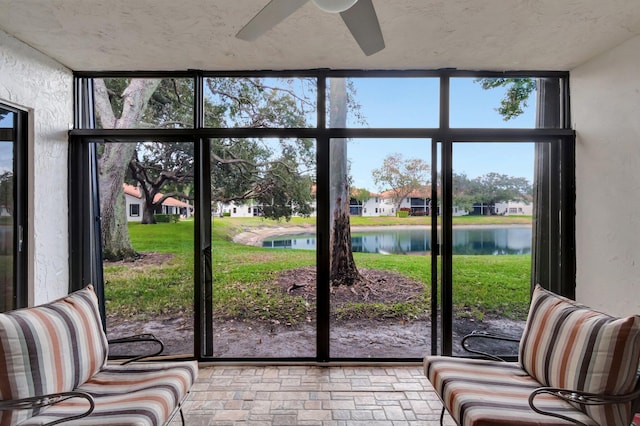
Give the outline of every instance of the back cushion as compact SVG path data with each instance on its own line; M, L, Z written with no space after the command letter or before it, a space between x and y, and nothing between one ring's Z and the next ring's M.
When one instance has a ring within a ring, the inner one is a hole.
M536 286L533 295L528 318L520 344L519 357L522 368L543 385L599 394L618 395L630 392L634 388L640 353L640 316L632 316L625 318L615 318L599 312ZM627 423L630 408L628 403L617 406L603 406L579 407L600 424L614 425Z
M16 399L72 390L89 379L106 364L108 347L106 338L101 325L97 298L91 285L59 300L35 307L22 309L0 314L0 400ZM13 424L34 414L29 409L12 412L0 412L0 425Z

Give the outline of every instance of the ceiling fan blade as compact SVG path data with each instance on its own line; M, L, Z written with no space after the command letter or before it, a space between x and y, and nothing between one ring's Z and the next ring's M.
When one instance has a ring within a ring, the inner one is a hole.
M286 18L305 4L309 0L271 0L268 4L249 21L236 35L237 38L248 41L254 40Z
M349 10L339 13L353 36L367 57L383 49L385 45L378 19L371 0L359 0Z

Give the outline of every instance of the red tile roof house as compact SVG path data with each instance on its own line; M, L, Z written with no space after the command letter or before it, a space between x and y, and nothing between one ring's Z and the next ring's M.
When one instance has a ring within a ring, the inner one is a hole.
M140 222L142 219L142 196L139 188L125 183L123 187L126 202L127 220L130 222ZM189 204L169 196L162 204L160 209L154 213L169 214L179 214L183 217L190 217L193 213L194 207ZM153 198L156 202L163 197L163 194L159 193Z

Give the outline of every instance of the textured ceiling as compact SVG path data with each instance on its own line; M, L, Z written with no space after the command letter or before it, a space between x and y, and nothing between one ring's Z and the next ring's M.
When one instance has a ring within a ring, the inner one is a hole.
M568 70L640 33L640 0L373 0L386 43L385 50L368 57L361 52L339 16L320 11L311 1L253 43L235 39L234 34L266 4L268 0L0 0L0 29L74 70L178 70L193 69L216 70L289 69L434 69L445 68L499 70Z

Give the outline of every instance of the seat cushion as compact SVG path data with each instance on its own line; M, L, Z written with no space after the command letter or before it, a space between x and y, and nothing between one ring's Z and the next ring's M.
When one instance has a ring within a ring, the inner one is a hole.
M522 366L532 377L544 385L598 394L621 395L632 391L635 383L640 355L640 316L631 316L624 318L615 318L555 294L537 285L534 291L527 321L520 344L519 359ZM630 403L614 406L596 406L586 407L585 411L599 423L609 425L629 423L630 415Z
M184 399L197 377L198 368L196 360L183 362L143 363L134 363L126 365L108 365L77 390L88 393L94 397L95 409L90 416L64 424L75 425L100 425L147 426L164 425ZM74 399L48 408L35 417L26 421L23 425L40 425L60 418L78 414L87 409L88 403L80 399Z
M35 307L16 310L0 314L0 399L6 400L30 397L53 393L71 391L86 381L106 365L108 344L101 325L97 298L91 285L61 299ZM13 424L33 414L32 410L0 411L0 424Z
M432 356L427 356L424 361L425 374L455 421L461 426L510 426L516 424L520 426L565 426L574 424L557 418L536 413L529 407L528 400L530 393L541 385L524 371L518 363L478 360L474 359ZM577 419L587 425L598 425L593 420L570 404L550 395L540 395L536 400L536 407Z

